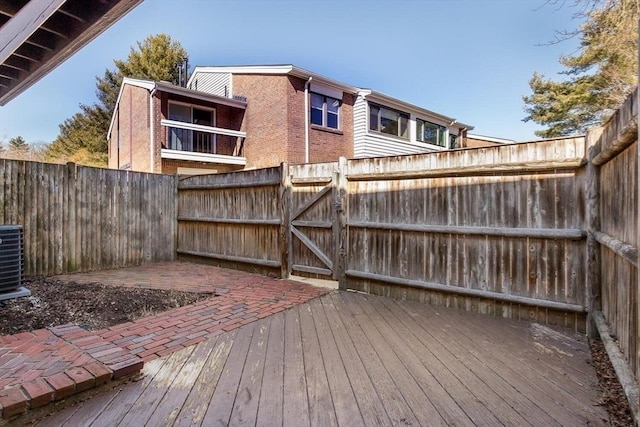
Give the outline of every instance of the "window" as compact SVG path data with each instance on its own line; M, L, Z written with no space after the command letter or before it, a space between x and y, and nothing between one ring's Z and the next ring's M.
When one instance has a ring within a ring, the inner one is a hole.
M416 119L416 140L419 141L443 147L447 147L447 142L446 138L447 132L447 128L443 126L419 119Z
M311 124L339 130L339 122L340 100L327 96L314 93L311 93L311 104L310 108Z
M370 104L369 107L370 111L369 120L369 129L375 131L399 137L409 139L409 134L408 129L409 115L405 113L394 110L374 104Z
M169 127L169 135L168 148L176 150L209 153L215 153L215 135L209 133L180 128ZM185 104L170 102L168 108L168 116L169 120L208 126L214 126L215 120L215 111Z

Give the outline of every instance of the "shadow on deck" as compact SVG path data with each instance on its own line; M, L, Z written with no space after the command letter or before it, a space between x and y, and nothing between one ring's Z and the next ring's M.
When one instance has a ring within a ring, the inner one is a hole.
M608 415L596 402L598 397L596 377L584 337L565 330L556 330L540 325L349 292L334 291L329 294L249 324L217 337L147 363L141 380L99 395L41 420L38 426L61 425L125 426L136 425L310 425L314 426L399 425L607 425Z

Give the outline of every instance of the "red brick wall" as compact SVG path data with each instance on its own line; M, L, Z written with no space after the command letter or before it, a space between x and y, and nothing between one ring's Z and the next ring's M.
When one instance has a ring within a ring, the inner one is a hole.
M497 142L489 141L482 139L477 139L470 137L466 137L463 141L462 147L469 148L492 147L490 146L504 145Z
M233 94L246 96L248 104L243 128L247 133L244 154L248 162L247 167L263 167L274 166L285 161L291 163L305 163L305 114L305 99L304 92L305 80L299 77L275 75L233 75ZM344 93L341 114L341 130L335 131L310 125L309 136L309 161L313 162L336 161L340 156L353 157L353 106L355 99L353 95Z
M244 145L244 155L247 159L247 168L275 166L281 162L286 161L289 155L287 123L288 119L287 90L288 80L286 76L268 75L233 75L233 94L245 96L248 104L242 129L248 134Z
M286 161L290 163L305 163L305 123L304 92L305 80L300 78L287 76L287 96L286 100L288 107L287 115L288 133L288 157Z
M244 130L248 135L245 141L243 154L247 159L247 168L275 166L282 162L305 163L305 116L309 112L305 111L304 92L305 80L297 77L278 75L234 75L233 82L234 94L245 96L249 102L245 113L226 106L203 103L198 105L216 109L216 126L236 130ZM130 162L132 170L151 172L149 130L151 123L149 115L149 94L145 89L126 85L121 99L110 143L109 166L115 168ZM341 129L337 131L316 126L309 126L309 162L336 161L340 156L353 157L353 106L355 99L353 95L345 93L342 100L341 119ZM154 172L166 174L170 163L161 161L161 149L167 145L167 129L160 124L162 119L168 117L168 99L190 103L191 100L159 92L154 95ZM218 154L232 155L237 138L218 135L216 141ZM175 173L175 167L171 166L168 173Z
M353 159L353 104L356 96L344 93L343 96L340 121L341 121L340 129L336 131L329 129L315 126L311 126L310 133L310 162L322 162L335 161L342 156Z
M121 97L109 145L109 167L117 169L129 164L126 169L145 172L150 171L150 140L149 129L150 125L149 106L149 93L146 89L132 86L126 84Z

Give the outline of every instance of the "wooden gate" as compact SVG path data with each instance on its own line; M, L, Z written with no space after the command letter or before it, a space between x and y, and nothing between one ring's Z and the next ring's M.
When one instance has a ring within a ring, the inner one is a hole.
M344 210L340 183L341 177L338 171L339 163L327 163L289 166L288 184L290 197L289 203L288 234L289 274L338 280L342 260L344 239L342 214Z

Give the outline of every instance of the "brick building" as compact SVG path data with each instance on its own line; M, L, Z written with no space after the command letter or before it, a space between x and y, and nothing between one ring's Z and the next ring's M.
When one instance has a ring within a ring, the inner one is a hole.
M462 147L467 130L474 128L450 118L374 91L360 88L336 81L291 65L212 67L196 67L185 88L162 82L124 78L109 132L109 167L113 168L162 173L224 172L233 170L273 166L282 162L297 163L336 161L340 157L356 158L419 153Z

